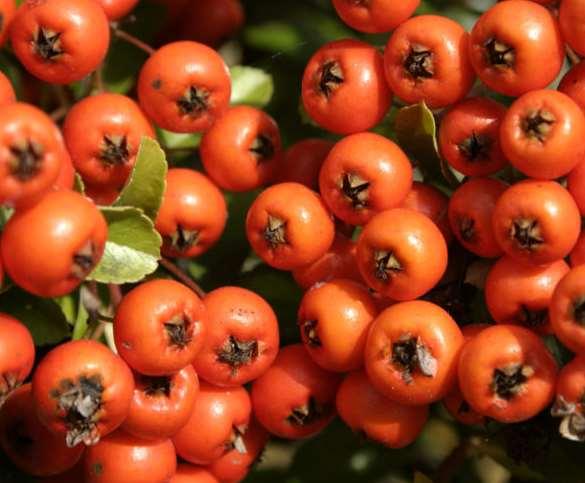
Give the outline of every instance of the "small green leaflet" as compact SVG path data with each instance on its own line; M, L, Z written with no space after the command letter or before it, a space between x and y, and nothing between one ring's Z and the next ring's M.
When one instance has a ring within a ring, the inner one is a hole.
M230 69L232 83L231 104L236 105L242 104L249 105L261 108L267 105L272 98L274 88L272 76L260 69L246 66L235 66Z

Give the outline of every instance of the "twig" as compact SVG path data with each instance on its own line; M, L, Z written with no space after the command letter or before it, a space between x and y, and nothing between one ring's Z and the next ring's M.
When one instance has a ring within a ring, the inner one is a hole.
M68 111L68 106L61 106L50 113L50 116L53 121L57 122L63 119L66 115Z
M566 45L566 54L570 64L573 66L581 62L581 58L580 57L570 46Z
M115 284L108 284L108 290L109 292L111 305L113 306L114 310L116 310L123 298L121 290L119 285Z
M127 32L116 27L112 27L113 34L117 37L131 44L150 55L154 54L156 50L148 44L139 39L133 35Z
M161 258L159 261L160 265L162 266L176 278L187 286L201 297L205 297L206 293L194 280L173 262L165 258Z
M451 483L469 456L472 450L477 449L480 444L476 437L462 439L460 442L443 461L439 467L433 480L436 483Z
M102 65L94 72L93 79L93 90L97 93L102 93L106 91L104 82L103 77L103 65Z

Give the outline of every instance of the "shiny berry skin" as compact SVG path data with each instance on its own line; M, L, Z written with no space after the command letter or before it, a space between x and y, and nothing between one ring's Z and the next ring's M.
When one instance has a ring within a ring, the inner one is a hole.
M395 207L401 203L411 189L412 183L412 168L409 160L399 146L382 136L372 133L359 133L345 137L334 146L323 163L319 178L320 192L324 200L335 216L349 224L362 225L366 223L378 212Z
M580 142L585 136L585 115L578 105L568 95L552 90L536 90L523 95L510 106L503 119L500 128L500 143L504 153L512 165L529 177L540 179L554 179L568 174L585 156L585 149Z
M178 455L186 461L196 464L207 464L219 458L232 449L245 452L246 448L243 442L243 436L247 431L251 415L251 407L250 398L244 387L218 388L202 381L199 393L196 398L194 408L185 426L172 438Z
M535 2L524 0L512 0L498 3L482 14L471 31L470 48L470 58L477 75L483 83L496 92L510 96L518 96L532 90L544 88L554 80L560 71L564 60L564 46L557 22L549 10Z
M199 389L199 383L197 375L191 365L187 365L177 373L169 376L145 376L134 372L135 387L132 400L127 417L121 427L122 430L140 439L157 440L171 437L179 431L187 422L192 412Z
M573 268L558 284L555 288L549 307L549 314L551 327L556 337L567 347L572 351L578 354L585 354L585 315L583 311L584 307L583 303L585 299L585 285L584 280L585 266L581 265Z
M302 341L314 362L325 369L334 372L346 372L360 368L363 363L363 353L369 328L378 311L375 302L366 287L351 280L339 279L334 279L328 282L313 287L304 294L299 307L297 319Z
M59 345L44 357L34 373L32 387L38 417L49 430L62 435L68 446L73 447L83 442L86 446L96 444L100 439L113 431L122 424L128 413L132 398L134 383L131 371L121 358L113 353L107 346L93 340L76 340Z
M398 2L391 0L378 0L366 1L344 0L333 0L332 3L337 13L344 22L351 27L359 31L369 33L381 33L388 32L396 28L411 16L419 5L421 0L409 0Z
M577 241L570 254L570 266L574 267L585 264L585 232L582 230Z
M464 341L461 331L453 319L439 306L429 302L418 300L394 304L381 312L371 325L364 352L365 369L373 386L385 396L398 403L408 405L425 405L441 399L449 392L456 382L458 357Z
M18 320L7 314L0 313L0 409L6 399L14 389L20 385L29 375L32 369L35 357L35 349L34 342L28 328Z
M114 324L114 339L120 355L133 369L145 375L156 376L169 375L180 370L192 362L203 346L206 329L207 317L204 305L198 296L186 286L172 280L155 279L140 284L125 295L117 309Z
M120 430L104 438L101 442L87 450L83 460L85 483L116 483L123 482L127 483L156 482L169 482L175 473L177 464L176 452L170 439L161 439L154 441L148 441L133 437Z
M38 201L50 188L57 178L64 158L69 156L66 152L62 137L55 123L41 110L29 104L21 103L13 103L0 108L0 203L16 206L30 205Z
M113 21L118 20L130 13L134 7L138 4L139 0L97 0L101 5L109 21Z
M332 141L316 138L308 138L300 141L287 148L283 155L283 158L277 172L277 179L281 182L294 182L302 184L313 190L317 191L319 174L322 165L324 161L334 144Z
M328 251L321 257L311 264L300 267L292 271L293 277L298 285L305 290L320 282L326 282L335 278L342 278L349 279L359 282L363 281L356 262L356 245L354 241L341 234L337 233L333 243Z
M584 26L585 18L585 2L582 0L564 0L560 1L559 20L560 28L564 39L577 54L581 55L585 55L585 30Z
M238 106L230 109L214 123L212 127L205 133L201 141L200 152L202 163L208 175L222 189L239 192L252 190L269 183L275 176L275 171L280 163L282 152L280 134L278 126L272 117L258 109L246 106Z
M553 400L557 369L556 362L541 339L531 331L525 328L511 325L497 325L485 329L465 345L461 353L458 369L460 388L465 399L476 412L500 422L509 423L527 420L542 411Z
M558 86L558 90L572 98L581 108L585 112L585 62L580 62L573 66L565 75Z
M382 212L370 220L361 233L358 240L357 255L358 268L368 286L383 295L395 300L410 300L419 297L435 286L445 271L447 264L447 245L440 231L430 218L418 212L409 209L397 208Z
M75 182L75 176L76 172L68 152L65 150L63 156L61 160L61 165L59 173L53 185L53 190L73 190Z
M528 265L505 256L495 263L488 274L485 285L485 299L490 314L497 323L517 324L544 334L551 332L549 321L549 307L555 289L562 278L569 272L570 268L564 260L559 260L548 265L540 266Z
M53 433L43 426L37 417L35 405L30 382L15 390L10 396L0 411L0 446L9 459L19 468L26 473L36 476L48 476L62 473L73 467L80 459L84 450L82 445L72 448L67 447L61 435Z
M271 433L282 438L293 439L305 438L320 432L335 417L335 394L340 380L338 375L325 371L312 361L302 344L294 344L282 348L272 366L259 378L253 384L251 394L254 413L259 422Z
M448 208L449 198L434 186L420 182L414 181L411 189L399 207L414 210L430 218L437 226L443 235L448 245L453 238L453 234L451 230L448 218Z
M392 96L384 78L383 58L377 49L364 42L353 40L337 40L324 45L310 58L304 73L302 83L302 102L309 116L321 127L336 134L349 134L368 130L380 122L390 107Z
M557 379L555 403L551 409L552 416L563 418L560 424L559 431L563 437L573 441L583 441L585 437L583 430L583 422L585 422L585 407L583 397L585 393L585 357L582 355L578 355L561 369Z
M503 153L500 146L500 124L506 112L506 107L499 103L486 97L473 97L462 101L452 106L441 120L438 139L439 147L441 154L454 169L468 176L485 176L495 173L506 166L508 162Z
M170 481L170 483L219 483L219 480L216 479L210 471L203 467L193 465L185 463L179 463L175 474Z
M15 0L0 0L0 47L4 44L9 34L9 27L15 14L17 8Z
M14 89L10 80L4 73L0 71L0 106L16 102L16 95Z
M582 216L585 216L585 162L580 162L569 174L567 181L567 188L577 205Z
M253 467L259 460L266 445L269 436L268 432L255 421L253 419L242 438L244 444L246 448L246 452L242 453L235 448L228 451L205 467L207 470L223 483L236 483L243 481ZM208 483L206 482L194 482L197 483Z
M401 448L413 443L422 430L428 418L429 406L417 406L403 405L386 398L373 387L364 371L356 371L347 375L339 387L336 398L336 405L340 418L354 431L361 431L371 440L378 442L389 448Z
M249 242L256 254L272 267L284 270L290 270L307 265L316 261L329 249L334 239L334 224L328 211L318 194L297 183L282 183L271 186L261 193L249 208L246 219L246 231Z
M551 263L568 255L577 241L580 231L580 216L577 206L567 190L557 183L552 181L524 180L508 188L499 198L494 209L492 221L496 240L506 254L525 263L541 265Z
M167 44L156 51L144 64L138 78L138 96L140 104L146 113L158 126L171 131L184 133L205 131L210 128L214 121L227 109L231 91L231 83L227 66L217 52L202 44L188 41Z
M63 127L64 138L75 167L86 183L93 186L119 190L123 187L135 163L139 148L143 137L155 138L155 131L137 104L127 96L105 93L87 97L73 105L66 116Z
M45 82L57 84L68 84L82 79L97 68L103 62L109 46L110 34L108 20L101 6L94 0L48 0L40 2L36 0L26 0L18 10L10 29L11 41L15 54L29 72Z
M16 212L5 226L1 240L2 259L7 273L18 286L35 295L43 297L53 297L68 294L80 284L99 262L104 251L108 230L105 218L91 201L74 191L63 190L50 192L37 204L26 210Z
M487 178L473 178L456 188L449 202L448 215L452 231L462 246L471 252L482 257L491 258L500 256L503 252L495 238L492 223L492 215L498 198L508 187L505 183L499 180Z
M203 299L208 319L208 326L203 347L194 360L193 365L199 376L214 385L222 387L231 387L243 385L255 379L265 372L272 363L278 352L279 342L279 330L277 318L272 308L263 298L249 290L238 287L224 286L209 292Z
M195 257L205 252L218 241L224 230L228 217L226 202L223 194L213 182L203 174L194 170L183 168L170 168L167 174L166 181L166 189L161 207L158 212L155 224L157 230L163 238L162 252L164 256L186 258Z
M475 77L472 67L468 58L468 41L469 35L461 25L449 18L433 15L422 15L410 19L401 24L391 35L384 52L384 66L386 78L392 92L407 104L413 104L423 101L433 109L447 106L464 98L472 87Z

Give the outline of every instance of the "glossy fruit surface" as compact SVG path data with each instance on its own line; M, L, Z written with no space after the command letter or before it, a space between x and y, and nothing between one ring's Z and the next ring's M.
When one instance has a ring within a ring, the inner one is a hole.
M272 363L278 352L279 342L279 331L277 318L271 306L260 296L249 290L238 287L225 286L209 292L203 299L208 319L208 325L204 344L193 363L198 375L210 383L219 386L240 386L260 376Z
M381 33L391 31L398 26L412 15L420 3L420 0L409 0L401 2L395 2L391 0L375 0L366 2L349 0L333 0L332 3L337 13L346 24L359 31L369 33Z
M583 314L585 295L585 282L582 280L585 273L585 266L581 265L571 269L557 285L550 301L549 312L551 328L558 339L571 350L576 353L585 353L585 315Z
M1 241L2 259L7 272L15 283L30 293L43 297L51 297L64 295L74 290L96 266L104 252L108 229L104 217L90 200L74 191L61 190L49 193L37 204L30 209L17 212L4 227Z
M172 280L156 279L141 284L125 295L118 308L114 323L114 338L121 357L135 370L143 374L152 376L169 375L180 370L192 362L203 345L206 330L207 318L204 305L199 297L186 286Z

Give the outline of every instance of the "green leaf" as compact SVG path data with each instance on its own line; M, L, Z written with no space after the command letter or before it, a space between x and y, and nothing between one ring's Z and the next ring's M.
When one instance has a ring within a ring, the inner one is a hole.
M69 337L69 326L60 306L54 300L35 297L17 288L12 289L0 295L0 303L1 311L10 315L16 318L26 325L30 330L36 345L44 345L57 343Z
M87 279L103 283L113 283L117 284L137 282L157 269L162 239L154 227L154 223L140 209L131 207L102 207L101 211L108 223L108 239L103 257L98 265Z
M163 146L168 149L177 149L194 150L199 146L202 135L199 133L176 133L159 128L157 130L158 139L159 138Z
M166 185L167 164L165 154L159 145L155 140L144 137L141 143L134 168L126 185L115 202L113 206L124 207L133 207L141 209L151 220L154 220L161 205Z
M85 184L79 173L75 173L74 176L74 183L73 190L79 193L84 194L85 192Z
M399 110L394 123L394 128L398 142L403 149L416 161L426 179L433 180L438 182L445 181L452 186L457 186L458 182L450 168L441 158L438 151L436 136L436 123L432 112L423 102L418 104L405 107Z
M88 324L89 314L83 302L83 297L79 297L78 305L77 316L75 320L74 325L72 337L73 340L77 340L82 338L86 333L88 328Z
M236 105L241 104L251 105L260 108L266 106L272 98L274 87L272 76L261 69L244 66L235 66L230 69L232 84L231 103Z
M70 294L59 297L53 299L57 305L61 308L62 313L69 324L73 325L77 316L77 308L78 302L74 294L75 293Z

